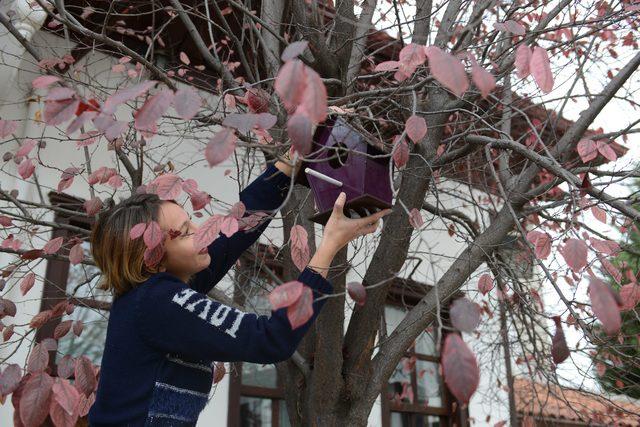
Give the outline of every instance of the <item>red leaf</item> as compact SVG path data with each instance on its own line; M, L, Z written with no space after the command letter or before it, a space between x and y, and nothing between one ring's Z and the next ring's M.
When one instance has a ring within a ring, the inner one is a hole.
M219 237L220 229L220 221L223 216L217 215L213 215L200 225L197 230L194 237L194 247L198 250L208 246L215 240Z
M291 230L291 254L292 260L296 267L301 271L305 269L310 260L310 250L308 246L308 234L302 225L294 225Z
M10 339L13 334L14 330L14 325L9 325L4 328L2 332L3 337L3 341L6 342Z
M413 115L406 121L405 128L408 136L414 143L418 143L426 136L427 132L427 127L425 119L417 115Z
M555 323L556 327L555 333L552 339L552 345L551 352L553 361L556 365L561 363L568 358L570 354L561 324L560 317L554 315L553 319Z
M76 93L67 88L53 88L45 102L44 114L43 115L44 122L50 125L59 125L69 120L74 116L80 102L78 98L74 97ZM63 97L63 94L69 96ZM51 96L54 91L56 92Z
M5 368L0 375L0 394L5 396L15 391L19 384L22 377L22 371L21 367L17 364L11 364Z
M45 88L54 83L61 80L60 79L60 78L56 76L48 75L44 75L36 78L32 81L32 87L36 89L40 89Z
M202 100L197 91L189 86L185 88L178 90L175 94L173 101L174 107L178 115L185 120L189 120L195 116L202 104Z
M592 247L599 252L609 255L612 255L616 253L620 250L618 243L610 240L602 240L592 237L591 236L590 241Z
M363 306L366 301L366 288L359 282L349 282L346 286L349 295L358 305Z
M376 65L376 66L373 71L389 71L396 70L399 66L400 62L398 61L386 61Z
M282 101L286 109L293 111L302 101L306 85L305 65L299 59L295 59L286 62L279 70L274 85L274 89Z
M296 150L303 155L307 154L311 151L312 145L312 123L306 115L299 114L295 114L290 116L287 122L287 132Z
M539 88L545 93L549 93L553 88L554 83L553 76L551 71L549 58L546 50L539 46L534 46L530 61L530 70Z
M216 384L220 382L224 377L226 373L226 369L223 362L216 362L214 366L213 379L213 383Z
M57 340L63 337L68 333L71 328L71 324L73 323L73 320L66 320L57 325L54 331L54 338Z
M52 388L54 399L66 412L67 414L71 415L75 413L80 399L80 395L76 388L67 380L58 378L55 382Z
M32 150L32 149L38 145L38 141L35 140L30 138L26 138L22 143L19 148L14 155L16 157L27 156Z
M76 360L70 355L64 355L60 361L57 365L57 375L62 378L68 378L72 375L74 375L75 367Z
M485 295L492 290L494 286L493 279L491 275L485 273L485 274L481 275L481 276L478 282L478 288L480 292L484 295Z
M411 226L415 229L419 229L424 223L424 222L419 210L415 208L412 208L409 213L409 222Z
M592 206L591 208L591 212L596 219L605 224L607 223L606 218L606 212L602 209L597 206Z
M592 277L590 284L588 289L591 301L592 309L595 315L601 322L605 331L609 335L616 335L620 329L621 321L620 309L614 291L603 281L597 278Z
M97 383L94 369L92 363L86 356L83 355L78 357L75 367L75 379L74 386L87 397L96 389Z
M205 157L211 167L221 163L227 159L234 151L236 146L237 137L232 129L224 128L211 138L205 150Z
M457 329L461 331L470 333L474 331L480 323L481 309L479 305L464 297L454 300L450 307L450 314L452 325Z
M288 307L295 303L301 297L304 286L302 282L296 281L294 280L278 286L271 291L268 297L270 303L274 311L284 307Z
M587 246L583 240L571 238L559 249L561 253L568 265L574 272L578 272L587 265Z
M461 96L469 87L469 83L464 66L455 56L443 51L434 45L425 47L426 54L429 59L429 65L431 73L437 81L456 95Z
M596 143L597 149L603 157L610 161L614 161L617 160L617 155L610 145L605 144L602 140L598 140Z
M16 121L10 120L0 120L0 138L4 138L14 133L17 128L18 124Z
M289 44L284 50L281 55L281 60L284 62L297 57L302 54L307 47L309 41L297 41Z
M40 426L45 420L49 411L50 401L52 394L52 389L54 381L48 374L41 372L32 376L25 384L21 395L19 409L20 420L24 423L25 427L32 427Z
M29 272L22 280L20 286L21 292L23 296L34 286L35 282L35 273L31 272Z
M490 92L494 90L496 86L496 81L494 76L488 71L482 67L474 63L471 68L472 72L472 79L474 83L478 88L481 92L481 96L486 99Z
M262 89L258 88L251 88L247 90L245 98L247 105L249 109L252 113L265 113L269 111L270 97L269 93Z
M636 305L640 302L640 286L636 283L629 283L629 284L622 286L620 290L620 297L623 303L621 310L626 311L634 309Z
M463 404L467 404L477 388L479 383L479 371L476 359L474 355L459 335L454 333L448 333L445 339L442 355L442 369L445 382L454 396Z
M146 229L147 225L147 224L143 222L137 224L132 227L129 233L129 237L133 240L134 240L142 236Z
M24 180L28 179L32 175L35 170L35 165L33 161L33 159L27 158L26 158L19 164L18 168L18 171L20 175Z
M156 221L150 221L143 235L143 239L145 244L149 249L153 249L163 241L163 234L162 230L159 225Z
M150 97L140 109L134 113L135 121L135 128L139 130L144 130L151 131L156 128L156 123L168 108L174 98L174 94L172 90L165 88L157 94Z
M620 283L622 278L622 274L619 269L614 266L609 260L604 257L599 255L598 257L600 262L602 266L613 278L617 283Z
M81 243L74 245L70 250L69 256L69 260L72 265L76 265L80 263L81 263L84 258L84 251Z
M409 152L408 145L404 139L404 138L398 141L398 137L396 137L396 141L397 141L395 150L393 152L393 159L396 167L400 168L404 166L408 161L409 156Z
M64 240L64 238L62 237L58 237L53 239L52 239L45 244L43 248L44 253L47 254L54 254L58 252L58 251L61 247Z
M409 43L400 51L399 56L399 61L408 65L411 67L415 67L423 64L426 60L426 56L424 46L414 43Z
M293 330L305 324L313 315L313 291L307 286L303 286L302 293L295 303L287 307L287 316Z
M52 310L45 310L33 316L29 324L32 328L39 328L51 319L53 315Z
M551 251L551 237L548 233L544 233L537 231L533 230L527 234L527 238L534 246L534 250L535 254L538 259L546 259L549 255Z
M515 62L514 63L517 73L517 77L521 79L527 77L530 73L530 62L532 54L531 48L524 44L520 44L516 50Z

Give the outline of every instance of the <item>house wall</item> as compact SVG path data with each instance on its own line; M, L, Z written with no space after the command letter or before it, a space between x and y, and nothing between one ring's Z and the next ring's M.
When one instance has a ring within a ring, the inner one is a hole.
M46 166L38 165L35 173L45 199L48 191L55 190L60 177L61 170L69 166L81 166L84 162L84 152L67 139L63 130L41 124L33 119L43 107L43 101L35 99L43 92L32 90L30 82L39 75L37 68L15 43L10 35L0 32L0 46L10 46L11 50L5 49L0 67L0 118L21 121L16 137L47 138L47 145L40 155ZM213 128L193 132L183 121L164 120L162 129L173 136L155 136L148 145L155 150L149 157L159 162L171 159L182 177L195 179L203 189L222 202L213 204L219 213L238 200L239 186L236 179L244 186L261 172L262 158L247 162L244 150L240 149L236 153L246 166L238 177L233 157L213 168L209 168L202 153L207 137L213 135ZM478 355L481 373L481 385L470 405L470 415L476 421L475 425L491 425L508 417L506 393L496 385L498 380L504 381L504 365L500 350L488 337L496 337L498 329L495 319L483 321L479 337L465 333L464 337ZM424 214L426 224L412 235L411 251L422 257L422 262L413 275L413 279L432 284L447 269L453 259L466 245L465 241L455 242L447 233L448 224ZM88 71L72 75L78 79L78 92L88 96L91 87L103 87L111 91L134 83L123 81L122 75L110 72L115 59L98 53L88 55L79 62ZM43 285L40 279L24 298L18 287L20 277L8 281L4 291L5 296L18 304L18 314L14 320L14 324L26 324L39 311ZM228 376L214 388L211 401L200 417L199 426L227 426L228 390ZM365 238L350 246L349 260L357 267L348 273L347 281L361 280L375 250L376 236ZM11 161L2 164L2 190L18 189L20 198L37 201L41 196L34 184L34 178L23 181L16 172L16 165ZM34 43L43 57L61 56L65 50L65 41L40 30L34 37ZM92 169L102 166L116 167L114 152L106 149L106 141L102 140L89 147ZM29 350L28 346L23 345L12 355L13 348L1 348L0 359L23 366ZM278 245L282 244L282 220L276 217L261 239ZM91 197L84 177L78 176L66 193L85 198ZM458 206L459 200L438 194L438 200L444 208L457 208L473 216L477 214L471 206ZM41 247L49 239L49 235L21 236L27 247ZM381 410L378 398L370 415L369 426L380 426ZM10 400L0 407L0 420L11 420L13 411ZM475 290L476 280L471 280L467 287L467 294L475 300L483 299ZM112 195L111 187L96 185L97 195L103 199ZM37 265L34 270L38 277L45 277L46 262L41 260L33 263ZM416 260L407 260L400 276L407 277L416 264ZM2 152L13 151L17 146L15 141L1 142ZM42 215L42 219L53 220L52 213L32 210L31 215ZM6 265L15 257L0 253L0 266ZM122 119L131 118L131 112L122 107L117 114ZM456 183L441 183L438 188L460 190ZM203 91L202 95L211 106L218 100ZM114 195L126 198L130 190L123 187ZM345 325L348 324L352 303L345 308ZM17 327L15 337L22 335L28 329ZM227 277L222 287L231 286L231 279ZM145 181L153 176L147 167ZM317 236L322 236L321 227L317 226ZM226 169L232 169L228 176L223 175ZM431 194L430 198L433 204L436 196ZM85 79L91 75L91 84ZM180 167L192 165L183 171Z

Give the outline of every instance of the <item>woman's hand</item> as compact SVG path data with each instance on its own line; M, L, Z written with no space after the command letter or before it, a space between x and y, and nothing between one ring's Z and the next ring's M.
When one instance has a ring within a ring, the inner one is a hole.
M354 219L346 217L343 212L346 199L346 194L341 192L334 205L332 213L324 229L321 246L327 246L334 249L337 252L348 243L355 238L375 232L380 222L381 218L391 213L391 209L382 210L366 217Z

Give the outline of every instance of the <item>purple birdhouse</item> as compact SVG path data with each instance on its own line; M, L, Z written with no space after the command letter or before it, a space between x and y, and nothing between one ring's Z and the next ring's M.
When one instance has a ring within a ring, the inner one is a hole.
M386 208L391 208L392 194L389 175L390 159L385 153L368 143L362 135L341 118L330 117L322 124L317 127L313 139L311 150L301 168L296 182L310 187L313 191L317 214L309 218L314 222L325 225L331 214L335 201L341 192L345 191L346 199L343 213L350 218L364 217Z

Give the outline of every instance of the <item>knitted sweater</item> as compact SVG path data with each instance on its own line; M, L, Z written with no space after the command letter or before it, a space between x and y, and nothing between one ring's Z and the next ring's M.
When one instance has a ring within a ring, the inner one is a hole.
M290 357L317 316L326 299L313 302L314 316L302 327L292 330L284 307L272 312L270 317L243 312L212 300L205 295L227 272L243 252L257 240L271 220L267 220L257 228L247 232L240 231L228 238L222 234L208 247L211 258L211 266L196 275L189 285L168 272L155 273L148 280L114 300L111 308L95 403L89 411L89 426L195 426L199 415L207 403L213 381L214 361L241 361L267 364L285 360ZM266 170L239 194L248 211L277 209L284 200L291 180L270 163ZM332 292L331 283L307 266L297 279L311 287L315 298Z

